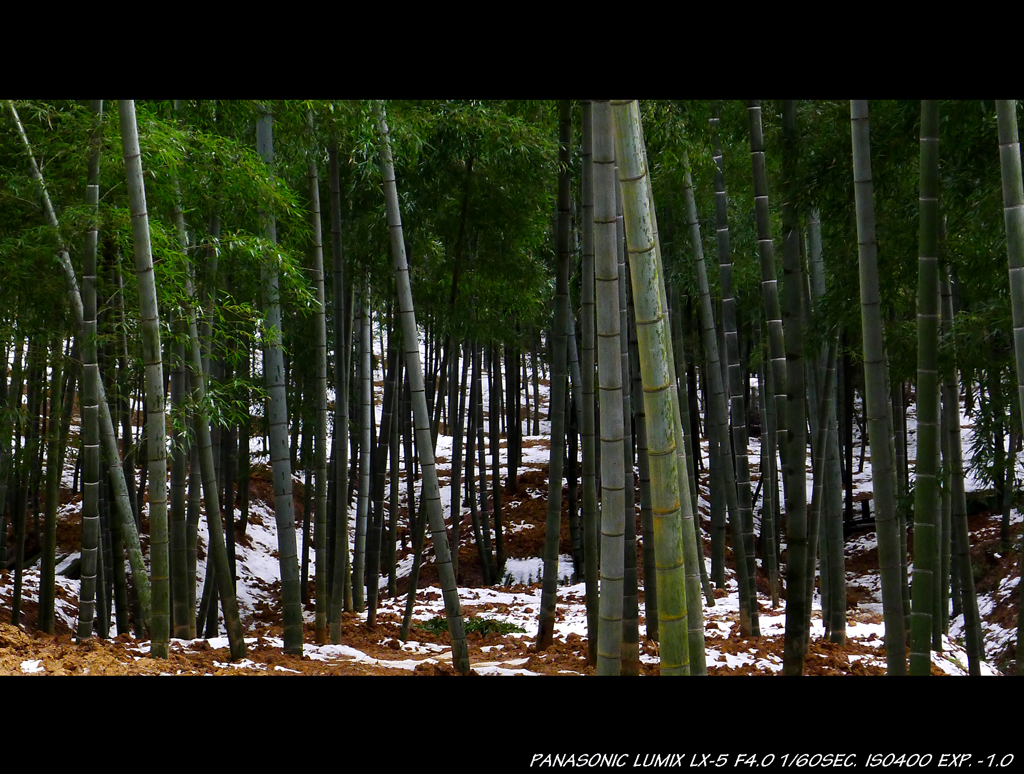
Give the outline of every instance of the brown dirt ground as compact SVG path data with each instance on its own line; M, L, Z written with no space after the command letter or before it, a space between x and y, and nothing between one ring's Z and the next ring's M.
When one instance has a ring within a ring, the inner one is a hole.
M228 649L213 649L204 640L187 648L175 641L169 660L158 660L139 653L131 637L76 642L69 627L58 622L56 635L35 634L37 603L24 601L19 628L0 622L0 675L23 674L23 661L40 661L47 675L109 674L144 674L321 675L453 675L449 651L428 656L403 651L397 636L401 620L392 613L380 613L376 630L371 633L359 615L344 615L341 642L366 654L374 663L341 657L327 661L289 655L265 642L265 636L281 636L279 603L271 602L260 607L245 624L247 635L257 639L247 650L252 666L230 666ZM468 640L471 664L496 661L495 652L481 649L502 644L502 658L528 658L521 668L546 674L593 674L593 668L586 665L587 639L574 634L540 654L527 636L470 634ZM504 548L507 558L533 557L542 554L547 507L547 470L527 470L519 475L515 495L507 485L502 490L503 523L531 526L505 535ZM1006 576L1019 574L1017 553L999 544L998 521L985 511L971 516L972 560L980 594L993 591ZM804 673L814 675L852 675L883 674L885 669L849 659L854 655L884 654L884 648L853 641L841 646L819 640L811 642ZM783 656L782 637L720 639L710 632L708 642L723 652ZM459 548L459 584L465 587L482 586L481 558L469 540ZM58 520L58 552L76 551L80 534L80 513L70 513ZM250 499L272 502L270 471L266 466L254 466L250 489ZM854 575L877 568L877 551L866 551L847 557L847 571ZM850 619L881 621L857 611L857 604L869 595L866 589L851 582L847 596ZM991 615L1004 626L1016 625L1017 593L1012 593ZM741 667L709 667L710 675L767 674L753 665ZM559 553L573 552L564 496ZM447 645L447 634L435 635L413 626L410 640ZM301 525L303 510L303 485L295 483L295 524ZM428 563L421 570L420 587L437 583L436 569ZM382 662L416 659L423 662L412 671L391 667ZM1004 671L1013 664L1012 643L996 662ZM0 599L0 620L10 621L10 599ZM641 643L641 652L656 657L659 644L650 641ZM1017 524L1010 539L1013 546L1019 545L1024 530ZM460 527L463 537L473 534L468 514ZM656 664L643 664L641 674L658 674ZM501 614L502 604L487 604L487 612ZM758 573L758 588L767 595L767 581ZM306 643L314 642L313 626L307 625ZM482 607L464 606L464 615L471 616ZM236 540L243 543L248 539L236 524ZM399 595L407 592L408 580L398 581ZM399 559L411 550L406 529L406 550L399 549ZM61 503L79 498L62 491ZM536 439L525 439L525 445L547 445ZM710 527L707 514L703 514L705 529ZM705 555L711 546L705 541Z

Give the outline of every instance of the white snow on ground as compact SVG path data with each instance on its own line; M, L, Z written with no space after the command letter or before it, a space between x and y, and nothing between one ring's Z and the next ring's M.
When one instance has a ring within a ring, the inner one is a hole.
M280 580L276 530L272 504L252 502L248 535L250 546L236 545L238 569L238 603L244 616L273 596ZM459 588L462 605L484 606L495 603L509 606L502 619L526 629L526 635L511 634L507 637L536 636L543 562L538 557L508 560L503 575L517 587L515 591L501 588ZM723 653L714 641L730 634L738 614L738 591L731 571L727 575L726 596L717 598L712 608L704 602L708 665L740 666L754 661L764 672L782 670L778 656L759 653L755 645L742 655ZM557 623L555 637L563 639L572 632L585 638L587 632L583 584L559 586L558 604L565 617ZM317 646L306 642L304 654L318 660L351 659L411 670L423 662L418 659L377 660L345 645ZM966 674L967 655L959 643L963 640L963 617L951 622L949 638L943 638L943 653L933 655L933 662L948 674ZM59 575L78 555L59 557L58 582L65 593L57 598L57 615L74 629L80 582ZM551 424L542 418L539 436L524 435L522 471L545 468L549 459L546 444ZM450 512L452 437L440 433L436 450L443 508ZM521 667L527 660L518 653L506 660L501 658L501 646L493 646L494 661L474 666L480 674L535 674ZM422 621L444 615L441 590L432 586L418 591L415 618ZM884 631L882 624L849 620L847 638L872 645L881 645ZM450 648L410 640L400 645L401 652L450 663ZM881 613L878 573L848 577L869 591L871 601L859 604L861 613ZM1012 594L1017 594L1018 578L1007 578L995 593L978 598L982 614ZM995 653L1016 635L1016 631L986 623L986 652ZM784 608L759 616L762 635L783 634L785 622ZM874 532L852 535L846 542L847 556L875 547ZM25 572L24 598L35 601L38 597L39 564ZM857 492L871 492L870 456L853 478ZM404 613L405 597L380 599L379 612ZM820 598L814 597L811 638L822 637ZM916 456L916 421L912 411L908 417L909 456L912 463ZM559 556L559 577L567 585L572 568L571 556ZM260 437L252 438L253 463L268 463ZM383 373L376 374L374 390L378 424L381 414ZM961 426L964 449L969 449L973 431L971 420L965 416ZM750 438L749 455L753 469L760 461L760 439ZM705 528L709 527L709 504L704 489L698 497ZM207 560L199 559L197 573L197 598L201 593ZM356 505L354 500L350 510L350 549L354 548ZM13 589L13 573L8 573L8 582L0 586L0 595L9 600ZM69 458L63 472L64 485L71 487L74 462ZM412 565L411 557L399 562L398 577L408 576ZM39 662L25 661L21 667L26 674L42 670ZM228 647L226 637L210 638L207 643L214 648ZM207 526L202 516L199 531L204 557ZM507 452L503 447L499 454L499 466L506 474ZM853 660L863 657L884 668L884 657L849 656ZM284 647L279 638L264 637L261 641L274 647ZM966 481L969 492L982 486L971 474ZM135 644L141 656L149 651L148 641ZM79 510L80 502L62 506L62 512ZM315 574L315 555L310 551L310 578ZM487 379L483 380L485 414L488 403ZM708 453L706 440L701 443L705 467ZM464 529L462 539L468 545L473 537ZM541 384L542 402L547 400L548 388ZM1024 479L1024 460L1018 459L1018 469ZM1012 520L1019 523L1023 516L1014 510ZM297 529L297 544L301 553L301 529ZM197 642L173 641L185 648ZM255 666L249 660L231 666ZM529 445L529 440L544 441L544 445ZM483 608L476 615L487 618L488 612ZM380 587L386 589L387 579L381 576ZM534 587L522 591L522 585L533 582ZM986 663L983 673L995 674ZM425 561L433 559L428 545ZM528 432L532 423L527 420L523 432ZM488 473L492 462L487 448ZM307 620L312 621L313 613L305 612ZM859 445L859 429L853 429ZM379 337L373 337L379 350Z

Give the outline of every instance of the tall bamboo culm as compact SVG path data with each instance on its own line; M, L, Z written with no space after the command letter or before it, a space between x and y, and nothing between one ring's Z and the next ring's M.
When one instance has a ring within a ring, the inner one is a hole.
M372 108L380 140L380 158L383 174L387 216L395 271L398 305L405 351L406 370L415 421L415 433L423 480L421 503L423 517L429 520L437 569L451 638L453 666L462 674L469 674L470 666L465 630L443 515L433 447L430 436L430 417L427 408L418 334L413 304L390 140L383 104L374 100Z
M87 369L85 375L89 383L82 390L95 389L100 441L103 452L107 456L108 472L113 490L117 517L120 521L142 619L148 624L151 613L151 590L128 494L128 489L121 464L109 408L102 379L97 369ZM68 251L62 244L58 256L61 273L64 278L66 291L78 335L85 339L85 316L82 296ZM29 160L31 174L40 188L48 223L59 233L60 227L44 180L34 157L31 146L13 102L8 101L8 109Z
M565 415L568 347L567 342L569 304L568 300L570 224L570 184L569 175L571 114L568 100L561 100L559 111L559 156L560 168L558 180L557 260L554 323L551 339L552 352L551 391L551 434L545 543L543 557L543 580L537 640L537 650L544 650L551 646L554 630L558 573L557 569L560 526L563 461L565 446Z
M262 267L267 334L264 351L265 372L268 396L267 414L269 421L270 448L278 541L285 652L301 656L303 649L302 615L299 588L299 568L294 520L292 479L287 426L287 406L283 350L281 342L281 311L277 255L266 256ZM273 166L272 114L261 107L257 122L257 149L269 168ZM276 245L276 222L272 213L264 213L267 240Z
M674 397L674 380L672 372L672 350L663 273L655 243L654 224L639 109L637 101L612 101L619 178L622 188L626 231L633 290L648 436L648 451L650 463L661 647L661 675L685 675L690 673L690 662L685 563L683 549L684 510L690 507L689 496L681 497L680 482L687 479L677 469L677 442L682 436L678 404Z
M99 517L100 457L98 387L100 378L97 356L97 267L99 187L98 183L103 100L94 100L89 104L94 114L94 130L91 149L86 197L93 221L86 237L84 256L82 296L84 315L81 338L81 350L83 358L83 376L81 412L83 443L82 567L77 635L79 639L88 637L92 634L95 599L96 571L99 541Z
M735 555L745 559L746 567L738 576L747 580L746 599L750 632L755 636L760 634L756 586L756 574L750 474L747 450L748 442L746 391L743 387L744 370L740 358L739 334L735 298L732 286L733 262L730 249L728 219L728 198L725 186L723 158L718 130L718 103L713 103L711 124L715 167L714 182L715 190L716 240L718 250L720 283L722 291L721 314L724 341L722 366L726 379L724 390L730 405L733 458L739 506L739 532L741 536L742 552ZM706 280L701 285L702 298ZM699 226L695 231L695 236L699 235ZM741 612L741 626L744 617Z
M786 373L786 453L782 460L784 473L787 541L785 652L783 674L801 675L808 641L809 603L808 585L813 579L814 546L808 545L808 515L806 489L807 426L805 397L807 393L803 352L803 316L802 301L806 283L801 267L797 211L793 198L793 170L796 160L795 133L795 100L785 100L783 108L783 198L782 211L784 284L783 289L783 327Z
M919 269L917 311L918 339L917 411L918 423L918 443L916 463L913 576L911 626L910 675L929 675L931 666L932 619L934 611L935 577L938 564L937 520L939 499L937 478L940 458L939 415L940 393L938 374L939 300L938 251L938 167L939 117L937 100L923 100L921 104Z
M119 100L120 127L131 213L134 251L141 309L140 317L145 373L149 475L149 504L152 607L152 654L162 659L168 656L170 629L170 583L167 500L166 422L160 324L139 140L134 100Z
M883 336L874 216L867 100L853 100L851 104L852 143L858 236L866 401L869 436L873 442L871 448L877 533L888 675L906 674L906 631L904 626L899 535L896 512L891 420L888 407L887 368Z
M594 205L592 111L592 102L586 99L583 103L583 168L582 175L583 209L581 318L582 336L580 355L582 406L581 438L582 454L582 510L586 599L588 627L588 664L597 665L599 618L598 569L598 524L595 423L595 354Z
M747 543L753 549L753 536L749 471L746 450L746 420L734 416L734 423L740 423L740 429L732 435L735 448L735 466L729 438L729 422L726 386L704 257L698 217L691 176L687 168L683 186L687 222L700 293L701 325L705 350L707 354L708 416L709 433L717 440L717 453L733 542L733 548L740 601L740 630L743 636L759 636L755 585L752 574L753 561L747 561ZM749 542L745 537L746 521L750 521ZM730 292L732 287L725 281L723 291ZM731 332L726 327L726 337Z
M1020 405L1024 408L1024 185L1021 166L1019 137L1016 114L1016 100L996 100L1004 206L1014 338L1015 361ZM1024 640L1021 635L1024 624L1024 584L1021 584L1016 657L1016 675L1024 675Z
M624 459L621 452L623 431L621 358L619 349L618 276L616 249L615 176L615 154L611 108L607 100L593 102L594 164L595 300L596 304L595 327L597 337L601 451L601 573L600 615L597 672L603 675L620 674L624 580L624 517L625 485Z
M310 214L314 237L313 252L313 275L317 304L315 327L316 331L316 391L315 466L316 473L314 538L316 565L315 596L315 637L317 644L326 644L328 640L328 600L327 521L327 427L328 423L326 307L318 169L312 153L306 168L310 197ZM311 136L314 131L314 114L310 109L307 113L307 122ZM229 504L228 512L233 513L233 504Z

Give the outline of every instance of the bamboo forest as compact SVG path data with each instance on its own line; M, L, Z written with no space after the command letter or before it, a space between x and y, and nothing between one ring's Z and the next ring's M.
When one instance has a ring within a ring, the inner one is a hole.
M1024 531L1024 188L1016 101L165 100L6 101L0 107L0 675L1024 675L1020 573Z

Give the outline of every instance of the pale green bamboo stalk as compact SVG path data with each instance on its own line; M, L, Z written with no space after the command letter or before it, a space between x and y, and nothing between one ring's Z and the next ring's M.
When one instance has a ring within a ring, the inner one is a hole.
M166 426L160 322L138 131L133 100L119 100L120 127L131 213L134 252L141 310L140 318L145 372L149 482L148 491L152 577L152 640L151 651L155 657L167 658L169 650L170 624L170 580L167 510Z
M665 303L664 277L655 244L653 216L638 104L634 101L612 101L619 175L624 201L625 222L633 288L646 414L648 418L648 446L651 471L656 563L658 576L659 632L661 636L661 674L686 675L690 670L686 572L683 550L684 511L689 509L689 497L681 498L680 481L685 481L685 471L677 471L677 443L681 433L678 405L673 399L672 350Z
M675 357L672 351L671 315L666 282L662 280L657 286L660 306L665 316L665 334L668 345L667 361L671 414L675 421L674 432L677 483L681 501L680 519L686 596L695 602L687 607L689 675L707 676L704 642L703 606L695 603L699 596L702 583L707 596L711 597L710 586L705 577L701 543L701 534L695 508L687 509L686 503L696 503L696 497L689 488L687 449L682 430L682 414L675 365ZM649 175L645 188L652 229L655 260L660 275L664 279L664 268L662 263L657 216ZM639 137L643 168L649 169L641 126Z

